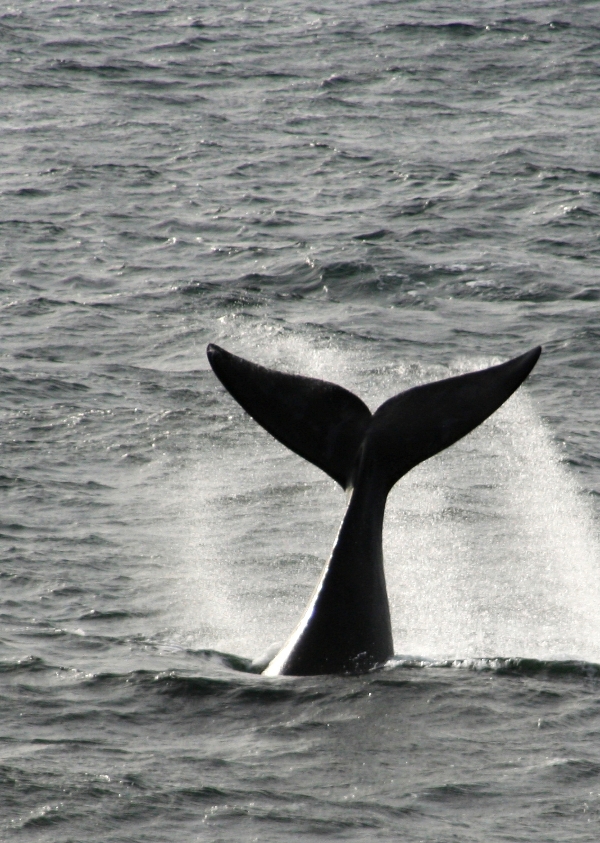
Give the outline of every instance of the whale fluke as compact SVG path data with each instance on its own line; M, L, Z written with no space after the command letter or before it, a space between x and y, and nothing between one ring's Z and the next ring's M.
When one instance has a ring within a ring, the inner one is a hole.
M230 393L253 418L279 441L291 450L323 470L344 488L348 487L357 452L371 420L371 412L360 398L338 385L320 380L271 370L230 353L216 345L208 344L207 356L215 374Z
M503 404L531 372L541 353L541 346L503 364L411 388L384 402L375 413L364 440L364 449L370 459L379 463L379 470L388 483L388 492L397 481L412 468L453 444L477 427Z
M320 380L282 373L254 364L211 344L206 351L215 374L241 406L260 424L287 447L325 471L346 489L352 489L348 507L332 552L306 610L287 643L263 672L267 675L305 675L364 672L385 663L393 654L393 641L383 566L382 531L386 499L393 485L413 467L458 441L498 409L526 378L541 355L540 346L501 365L408 389L385 402L373 415L357 396L337 385Z

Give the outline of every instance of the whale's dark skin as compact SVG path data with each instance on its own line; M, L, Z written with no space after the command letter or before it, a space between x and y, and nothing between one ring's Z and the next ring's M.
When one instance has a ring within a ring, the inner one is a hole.
M211 344L207 349L208 359L217 377L244 409L279 441L329 474L350 494L348 507L332 552L304 614L287 643L264 670L265 675L305 675L361 673L382 665L394 654L389 607L383 566L382 531L386 499L393 485L412 468L462 438L501 406L526 378L539 358L540 346L504 364L412 388L386 401L373 415L357 396L337 385L320 380L282 373L259 366Z

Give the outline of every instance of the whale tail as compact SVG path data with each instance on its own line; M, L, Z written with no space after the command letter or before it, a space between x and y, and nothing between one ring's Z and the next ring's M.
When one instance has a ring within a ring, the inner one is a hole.
M325 471L345 488L353 487L348 506L330 558L302 617L285 645L265 669L265 676L363 672L384 664L393 654L393 638L383 565L382 530L387 494L396 481L411 468L457 441L486 419L516 390L537 362L541 349L537 348L506 363L410 389L386 401L373 415L359 398L339 386L319 380L273 371L239 358L214 345L207 346L208 357L215 374L246 411L283 444Z
M504 403L526 378L539 358L541 351L539 347L500 365L412 388L388 400L372 415L361 399L342 387L325 381L271 370L234 355L211 343L207 349L209 362L220 381L244 409L273 436L288 448L319 467L346 489L354 484L357 472L366 466L375 466L387 491L413 467L456 442L480 424Z

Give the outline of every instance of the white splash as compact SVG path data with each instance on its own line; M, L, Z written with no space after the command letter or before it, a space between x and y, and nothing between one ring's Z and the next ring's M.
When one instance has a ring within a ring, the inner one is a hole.
M509 657L576 658L600 662L600 600L599 547L591 509L565 465L525 390L521 389L498 413L460 443L417 468L399 482L389 500L384 533L384 554L393 621L396 652L433 658ZM211 441L185 478L177 477L179 514L171 550L175 586L172 598L173 627L179 639L194 647L210 647L254 658L290 633L309 597L339 526L345 503L342 491L321 472L285 450L231 404L235 431ZM232 340L222 340L228 348L270 366L333 380L367 398L372 410L387 397L413 384L453 374L438 367L382 368L362 350L350 353L337 343L316 345L311 335L248 323L232 325ZM461 361L459 371L482 367L491 361Z
M523 389L477 431L445 453L418 467L399 483L388 508L385 548L390 596L394 609L396 651L439 657L525 656L545 659L576 658L600 662L600 622L596 608L600 604L599 549L591 509L564 466L527 393Z

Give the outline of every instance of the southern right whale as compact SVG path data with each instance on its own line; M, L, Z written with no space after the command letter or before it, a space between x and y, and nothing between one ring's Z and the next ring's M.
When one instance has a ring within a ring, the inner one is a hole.
M464 437L502 405L530 373L541 353L540 346L501 365L415 387L388 399L373 415L360 398L334 383L267 369L210 344L207 349L208 360L219 380L248 413L280 442L330 475L350 494L348 506L331 554L308 605L287 642L263 672L266 676L362 673L384 664L394 653L382 549L382 527L387 496L396 482L410 469Z

